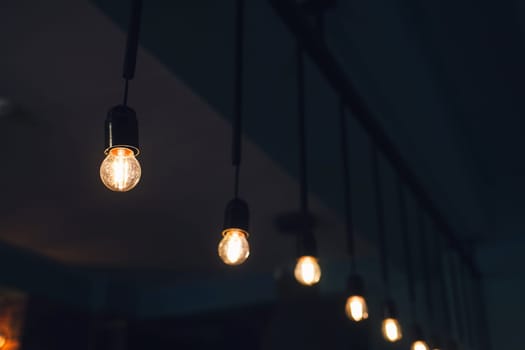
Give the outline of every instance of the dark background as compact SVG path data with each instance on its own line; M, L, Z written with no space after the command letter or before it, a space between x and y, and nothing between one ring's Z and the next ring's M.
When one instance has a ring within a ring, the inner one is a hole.
M383 348L378 329L384 292L380 283L368 137L349 112L352 185L359 268L366 281L372 318L363 325L350 325L344 318L345 281L349 268L346 256L338 138L338 98L312 60L307 60L306 72L309 174L312 210L320 222L316 232L324 275L317 296L304 302L293 289L284 293L275 281L290 272L294 256L294 238L281 234L274 224L275 218L298 207L295 66L295 38L266 0L248 1L246 16L245 124L241 192L252 212L251 256L245 265L235 268L224 267L216 255L224 207L232 193L233 172L229 162L233 96L234 1L145 1L136 79L131 84L129 101L139 117L143 177L136 189L126 194L112 193L101 185L97 170L103 158L103 123L107 109L120 102L122 93L121 68L129 6L127 1L5 0L0 3L0 145L4 151L0 178L0 254L3 285L26 292L30 297L22 345L23 349L139 348L300 348ZM487 309L488 329L493 346L519 347L525 285L522 273L524 186L522 82L525 78L525 6L518 0L445 1L426 3L413 0L340 1L326 15L326 43L372 112L453 229L455 236L481 271L481 286L468 278L462 279L468 289L485 294L482 303L468 297L470 314L462 322L472 325L472 334L457 334L458 324L453 323L454 335L472 347L487 342L478 323L481 305ZM409 324L394 170L382 157L381 172L384 187L389 258L394 296L399 305L402 324ZM416 263L419 318L428 328L424 311L421 263ZM432 248L433 264L457 262L456 254ZM416 204L409 198L410 231L416 235ZM435 292L435 310L444 307ZM440 234L431 226L429 235ZM119 344L118 333L127 343Z

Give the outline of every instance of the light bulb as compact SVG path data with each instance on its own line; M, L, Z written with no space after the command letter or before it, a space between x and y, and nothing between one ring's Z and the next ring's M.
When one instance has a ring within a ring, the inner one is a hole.
M294 274L297 281L302 284L307 286L311 286L316 284L320 281L321 275L321 269L316 258L312 256L303 256L299 258L295 267Z
M106 187L113 191L124 192L131 190L136 186L140 179L141 175L141 168L139 163L135 156L135 154L131 149L124 147L117 147L110 149L106 157L101 164L100 169L100 176L102 181Z
M354 321L358 322L364 320L368 318L368 312L366 300L361 296L357 295L353 295L348 298L346 302L345 312L348 318Z
M250 250L247 238L248 234L244 231L239 229L227 229L223 231L223 237L219 244L218 249L218 253L223 262L228 265L239 265L243 263L249 256Z
M427 343L421 340L417 340L412 343L411 350L429 350L429 347Z
M393 318L385 318L382 323L382 332L383 336L386 340L390 342L394 342L399 341L402 337L402 332L401 327L397 319Z
M4 329L0 330L0 349L3 349L7 347L9 340L9 333L7 328L1 327Z

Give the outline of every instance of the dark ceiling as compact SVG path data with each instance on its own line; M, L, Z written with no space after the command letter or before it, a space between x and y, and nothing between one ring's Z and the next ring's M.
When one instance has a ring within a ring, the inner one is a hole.
M103 157L103 123L106 111L121 100L120 70L128 11L127 1L9 0L0 3L0 99L11 106L0 110L0 144L4 150L0 209L0 236L6 243L68 265L114 273L113 278L152 279L191 289L246 279L259 286L292 260L293 240L278 233L273 223L277 215L298 208L294 47L293 37L266 1L250 1L247 9L246 48L246 128L241 190L253 213L252 255L245 266L232 272L216 256L224 205L230 199L233 180L229 157L233 93L233 1L194 0L174 1L153 0L145 2L136 80L131 84L130 105L137 110L141 136L143 177L138 187L128 194L109 193L98 180L98 166ZM520 1L457 1L374 0L368 1L341 1L326 16L327 42L388 134L463 241L476 248L482 271L487 275L508 273L523 265L521 249L508 250L504 247L523 247L525 183L525 165L521 162L525 124L521 83L525 80L525 5ZM327 265L328 290L338 290L346 268L342 222L341 182L337 134L337 97L313 64L308 61L307 76L309 163L313 209L320 221L318 236L321 256ZM365 271L376 271L368 139L355 121L351 118L353 188L361 260ZM395 237L397 222L393 171L383 162L384 182L387 188L387 220L390 237ZM391 238L392 261L399 255L395 238ZM161 298L162 290L148 290L144 293ZM188 311L179 305L172 307L182 313Z

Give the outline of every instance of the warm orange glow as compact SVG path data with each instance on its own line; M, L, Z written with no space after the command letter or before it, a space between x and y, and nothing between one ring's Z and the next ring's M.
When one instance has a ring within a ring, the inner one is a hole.
M353 295L348 298L346 302L345 311L348 318L354 321L358 322L368 318L368 312L366 300L361 296L357 295Z
M401 327L397 319L391 318L387 318L383 320L382 325L382 332L383 336L387 341L391 342L395 342L401 340L402 336L402 332Z
M421 340L416 340L418 341L413 342L411 348L411 350L429 350L429 347L426 342L425 342Z
M320 281L321 275L321 269L316 258L311 256L303 256L298 259L294 272L295 277L298 282L302 284L307 286L311 286L316 284Z
M218 249L218 253L223 262L228 265L239 265L243 263L249 257L250 251L249 244L247 238L248 234L244 231L239 229L232 228L223 231L223 238L219 244Z
M124 147L116 147L111 149L110 149L106 157L103 161L100 167L100 176L102 181L106 187L113 191L124 192L131 190L138 184L141 176L141 169L140 164L136 158L134 153L131 149Z
M0 334L0 349L3 349L6 345L8 341L7 336L3 334Z

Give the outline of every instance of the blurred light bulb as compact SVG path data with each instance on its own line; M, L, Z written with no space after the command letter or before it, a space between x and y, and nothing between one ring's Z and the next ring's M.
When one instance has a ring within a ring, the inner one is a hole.
M302 284L307 286L311 286L318 283L321 277L321 269L316 258L312 256L303 256L299 258L295 267L294 274L297 281Z
M141 168L139 163L135 156L134 152L130 149L125 147L117 147L110 149L106 157L101 164L100 169L100 176L102 181L106 187L113 191L124 192L128 191L134 188L140 180L141 174Z
M228 265L238 265L243 263L249 256L250 250L247 238L247 234L245 231L238 229L228 229L223 231L223 237L219 244L218 249L218 253L223 262Z
M345 312L348 318L354 321L358 322L368 318L368 312L366 300L361 296L357 295L353 295L348 298L346 302Z
M411 348L411 350L429 350L429 347L427 343L421 340L416 340L418 341L413 342Z
M382 330L383 336L387 341L394 342L399 341L402 337L402 332L401 327L397 319L393 318L387 318L383 320L382 325Z
M1 327L4 329L0 330L0 349L2 349L7 348L7 347L9 340L9 332L7 328Z

